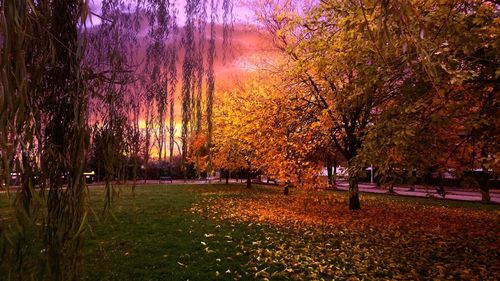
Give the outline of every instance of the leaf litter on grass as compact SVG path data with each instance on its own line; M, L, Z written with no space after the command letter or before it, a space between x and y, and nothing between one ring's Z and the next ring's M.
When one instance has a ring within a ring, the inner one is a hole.
M496 280L500 279L499 248L500 219L498 211L487 211L424 205L414 202L399 202L376 197L363 198L363 210L355 212L348 210L345 198L341 194L333 193L309 192L287 197L277 193L252 193L249 197L233 192L229 194L220 191L204 197L201 202L193 204L190 210L212 220L220 220L244 224L248 227L262 229L262 235L250 235L246 238L253 241L235 241L238 252L252 257L244 272L254 278L267 279L319 280L324 279L437 279Z

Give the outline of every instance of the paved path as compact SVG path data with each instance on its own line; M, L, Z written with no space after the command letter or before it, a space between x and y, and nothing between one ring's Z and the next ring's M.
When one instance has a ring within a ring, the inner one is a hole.
M452 187L448 188L445 187L446 194L445 199L479 202L481 201L481 195L479 191L467 190ZM420 186L416 187L415 191L409 191L409 186L394 186L395 195L419 197L428 197L441 198L441 196L437 194L435 187L431 186L427 188ZM386 193L389 191L385 188L377 188L375 184L365 183L360 183L359 186L360 191L364 192L375 193ZM500 190L491 190L490 193L492 203L500 204ZM337 181L337 187L341 190L348 190L348 181Z

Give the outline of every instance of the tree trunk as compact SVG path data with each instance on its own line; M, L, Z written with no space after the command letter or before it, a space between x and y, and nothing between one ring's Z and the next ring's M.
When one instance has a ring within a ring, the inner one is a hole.
M201 179L201 174L199 164L199 152L197 152L196 156L195 165L196 173L196 177L197 179ZM209 176L207 171L207 177Z
M395 193L394 188L394 184L392 181L389 186L388 194L389 192L389 194L393 194Z
M289 184L286 184L284 188L284 195L287 196L289 195Z
M337 159L335 155L333 163L333 175L332 180L333 188L336 188L336 184L337 170Z
M349 209L352 210L357 210L361 209L360 204L359 197L359 193L358 180L357 176L349 176L349 193L348 191L349 197Z
M333 189L333 182L332 167L332 163L330 155L327 155L326 165L328 178L328 189Z
M483 172L482 170L481 175L479 181L479 185L481 194L481 198L482 202L487 203L489 203L491 199L489 191L488 178L489 178L488 175L483 166Z
M489 203L491 199L490 197L489 188L489 183L488 185L489 179L489 173L487 167L486 169L486 164L487 154L484 146L482 147L481 154L482 159L481 166L482 170L479 185L480 186L482 202L487 203Z
M415 170L412 170L410 180L408 180L412 182L409 182L410 186L409 191L414 191L416 190L415 185L417 181L417 175Z
M247 170L247 182L246 186L247 188L251 188L251 170L249 167Z
M491 198L489 193L489 189L482 189L481 187L481 197L482 202L486 203L490 203Z
M225 174L225 183L228 184L229 184L229 178L230 172L228 169Z

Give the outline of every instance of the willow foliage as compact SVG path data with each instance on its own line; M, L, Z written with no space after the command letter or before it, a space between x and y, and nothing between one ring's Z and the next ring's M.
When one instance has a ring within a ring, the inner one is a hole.
M71 1L55 0L51 1L1 1L2 18L1 31L2 44L1 53L2 97L1 146L3 180L8 187L11 171L15 170L21 174L21 187L15 195L15 210L16 228L1 229L1 261L0 272L9 279L29 280L34 279L42 280L46 279L59 280L77 278L81 261L80 250L86 217L83 174L89 137L86 118L87 106L86 84L80 71L84 47L81 34L87 11L84 1L75 0Z

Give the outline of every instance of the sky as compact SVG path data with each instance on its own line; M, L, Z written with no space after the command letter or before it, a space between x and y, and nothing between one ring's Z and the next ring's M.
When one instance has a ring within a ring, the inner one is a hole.
M253 22L253 13L250 9L246 7L241 4L242 1L237 0L233 0L233 13L234 19L236 23L241 23L245 24ZM174 2L179 12L177 16L178 24L179 26L183 26L185 21L184 7L186 3L186 0L169 0ZM90 11L91 9L92 13L100 15L101 6L102 0L88 0ZM101 20L96 16L92 16L87 22L92 25L96 25L100 24ZM125 0L125 2L130 4L133 6L136 1L134 0ZM222 0L215 0L219 2L218 9L221 10ZM219 21L223 21L221 17L219 17ZM208 0L208 5L210 4Z

